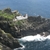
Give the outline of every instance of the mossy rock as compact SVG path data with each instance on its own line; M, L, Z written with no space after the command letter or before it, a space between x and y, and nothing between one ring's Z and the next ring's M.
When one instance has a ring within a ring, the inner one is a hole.
M10 8L7 8L3 10L3 12L8 13L12 13Z
M7 34L2 30L0 28L0 33L5 34Z
M13 39L14 37L9 33L7 33L8 38Z
M2 50L2 45L0 45L0 50Z

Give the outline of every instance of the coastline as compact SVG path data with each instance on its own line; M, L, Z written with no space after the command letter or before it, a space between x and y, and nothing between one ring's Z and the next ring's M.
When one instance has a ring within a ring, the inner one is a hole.
M46 18L43 18L41 16L36 16L36 17L35 16L28 16L28 18L27 19L22 19L22 20L13 21L13 20L16 16L21 16L21 14L20 13L18 13L18 11L12 12L10 8L7 8L3 10L0 10L0 42L2 47L1 49L3 49L4 48L3 45L5 45L6 46L6 48L9 47L8 50L9 50L10 47L10 50L13 50L14 48L22 47L18 41L17 39L22 37L25 37L25 36L33 35L34 36L34 35L40 34L42 36L44 35L44 36L47 36L50 35L50 19L48 19L46 20ZM22 16L23 18L24 16ZM4 44L2 45L2 44ZM6 49L5 49L6 50Z

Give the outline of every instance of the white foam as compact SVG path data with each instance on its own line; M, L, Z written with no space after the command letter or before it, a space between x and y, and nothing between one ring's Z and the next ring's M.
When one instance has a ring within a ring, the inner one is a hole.
M24 49L26 47L22 44L19 45L23 46L19 48L21 49Z
M46 39L50 39L50 35L49 35L45 37L40 35L40 34L36 34L38 35L32 36L33 35L23 37L20 39L18 39L25 42L28 41L45 41Z

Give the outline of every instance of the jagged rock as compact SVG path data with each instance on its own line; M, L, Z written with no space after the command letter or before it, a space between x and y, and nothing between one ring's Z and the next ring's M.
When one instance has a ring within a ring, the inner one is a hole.
M1 43L6 46L6 48L4 47L3 46L3 50L7 50L5 49L10 50L16 48L21 47L21 46L17 40L17 39L14 38L19 38L23 36L32 35L41 34L43 37L43 35L46 36L50 34L50 19L43 18L40 16L36 17L32 16L29 16L28 19L24 20L17 21L15 22L12 20L5 20L8 18L4 19L6 18L4 16L0 16L0 20L1 18L0 23L0 43ZM10 13L12 16L11 12L12 14L11 9L8 8L1 11L3 11L2 14L4 12L8 14ZM9 49L10 47L12 49ZM16 15L18 14L13 14ZM1 47L2 49L2 44ZM7 48L8 46L9 48Z
M0 44L0 50L14 50L6 46L1 43Z
M12 49L16 48L21 47L21 46L17 40L18 39L14 40L14 38L11 34L7 33L6 33L2 30L0 28L0 42L5 45L11 48Z
M9 14L10 13L12 13L10 8L7 8L3 10L2 11Z

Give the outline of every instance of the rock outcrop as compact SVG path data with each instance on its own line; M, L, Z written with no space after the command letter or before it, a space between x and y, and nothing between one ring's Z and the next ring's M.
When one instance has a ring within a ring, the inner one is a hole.
M50 19L43 18L40 16L34 17L36 16L29 16L28 19L20 20L18 20L14 22L13 19L14 19L16 15L20 15L16 13L18 12L15 13L10 10L12 9L7 8L9 9L5 9L2 11L0 11L1 12L0 17L0 49L3 50L13 50L15 48L22 47L19 43L17 39L18 38L20 38L24 36L32 35L41 34L42 36L46 36L50 34ZM5 14L6 12L6 16ZM3 14L2 15L2 13L3 13Z
M22 47L17 40L17 39L14 38L10 33L6 33L2 30L0 28L0 43L1 43L12 49L20 47Z

